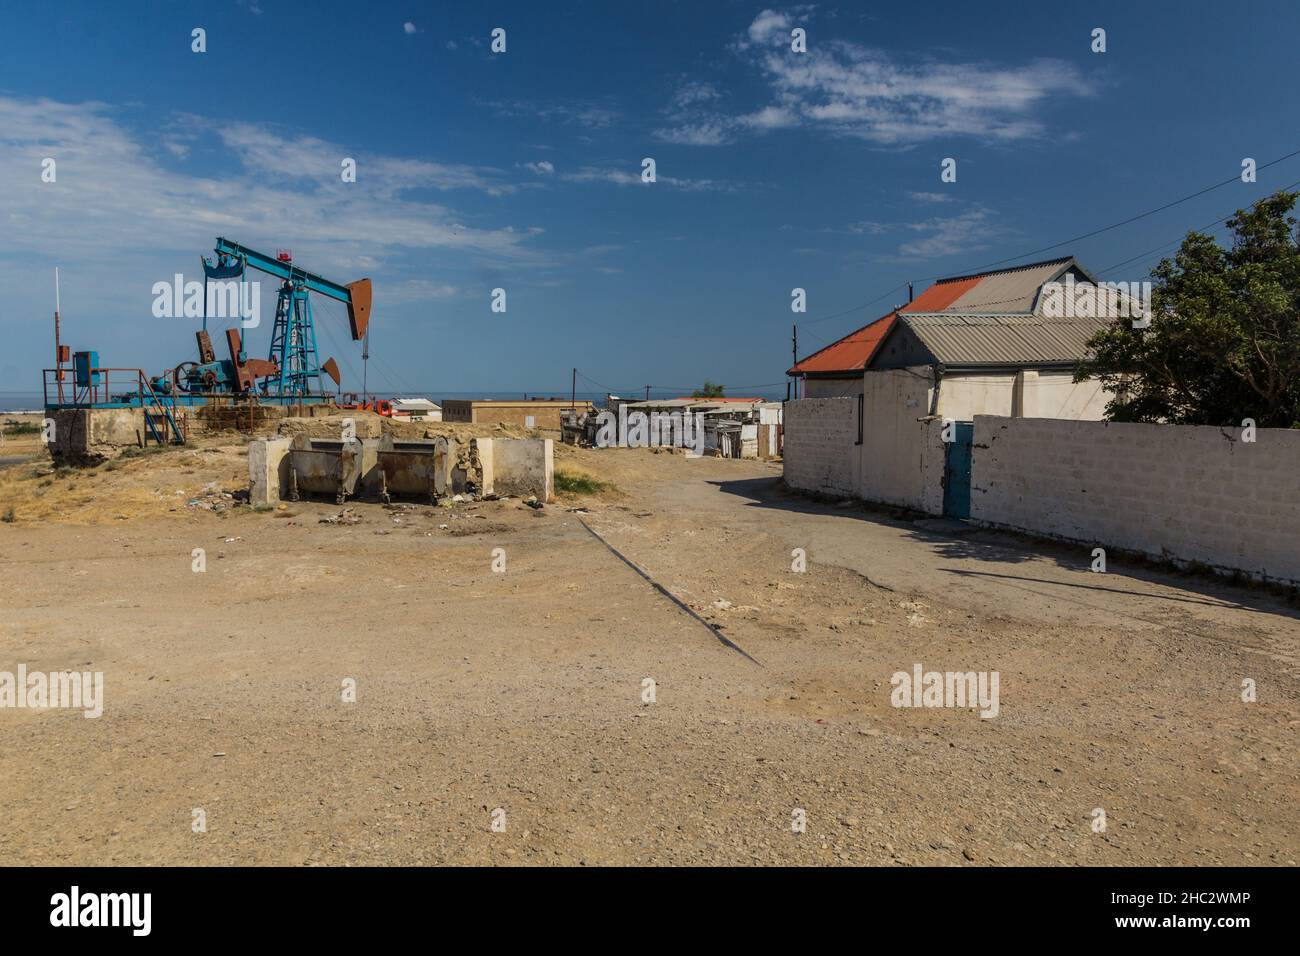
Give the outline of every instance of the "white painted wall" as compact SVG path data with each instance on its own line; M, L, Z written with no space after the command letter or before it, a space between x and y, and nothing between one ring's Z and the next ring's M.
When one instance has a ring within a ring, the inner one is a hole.
M929 367L864 372L863 379L863 443L857 447L857 397L808 399L787 403L785 440L787 481L796 487L832 494L846 494L843 455L853 456L854 492L863 499L941 515L945 448L940 437L943 420L970 421L981 415L1101 418L1108 395L1095 382L1073 383L1070 372L948 373L939 384L937 409L931 416L935 377ZM839 446L816 451L811 446L817 441L839 442ZM798 419L791 411L799 405Z
M1070 372L1041 372L1029 370L1016 373L947 373L940 382L938 415L958 421L972 421L976 415L999 415L1013 417L1033 417L1102 420L1109 395L1096 380L1074 383Z
M1260 429L1255 443L1242 442L1240 429L977 416L975 422L972 474L972 518L987 524L1043 534L1081 543L1080 566L1088 566L1094 546L1120 548L1183 562L1200 562L1218 569L1242 571L1256 577L1300 584L1300 429Z
M1098 421L1103 420L1106 404L1112 396L1095 379L1074 384L1071 372L1021 372L1023 409L1018 417ZM975 414L996 414L991 412L978 412Z
M852 496L859 493L859 448L856 444L856 398L823 398L788 401L785 408L784 478L791 487L823 494Z
M864 414L859 493L864 499L938 514L942 513L943 446L939 437L942 423L929 417L934 378L927 367L865 373L864 382Z
M802 381L804 398L850 397L855 397L863 392L863 385L862 374L860 373L851 379L828 379L806 378Z

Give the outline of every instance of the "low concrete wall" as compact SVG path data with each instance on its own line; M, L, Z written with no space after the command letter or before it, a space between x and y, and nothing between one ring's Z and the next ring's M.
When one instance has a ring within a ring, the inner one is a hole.
M857 439L857 399L853 397L795 399L785 404L784 460L783 465L785 482L792 488L824 494L852 496L859 494L859 446L855 444Z
M1260 579L1300 584L1300 429L1260 429L1254 442L1243 442L1240 429L976 416L972 465L972 519L985 524L1047 535L1088 545L1124 549L1182 563L1198 562L1221 571L1240 571Z
M478 463L479 495L534 495L545 502L554 500L553 440L472 439L470 458ZM249 444L250 503L254 506L276 505L289 494L289 483L291 438L256 439ZM378 463L379 439L361 439L360 477L357 490L358 495L372 497L380 494L381 484ZM456 464L459 459L457 442L450 442L447 460L447 494L465 492L466 471Z
M936 514L942 514L945 447L942 441L942 418L931 417L929 413L933 398L933 373L927 368L889 370L867 373L864 386L864 442L861 448L860 494L865 500Z
M288 453L292 440L288 438L260 439L250 442L249 449L250 501L251 506L268 506L278 504L289 491L289 460Z
M480 495L534 495L542 501L551 501L554 497L553 439L473 439L480 474Z
M54 420L54 428L49 450L52 457L72 461L93 461L113 458L127 447L140 447L144 430L143 411L138 408L97 409L56 409L46 415Z

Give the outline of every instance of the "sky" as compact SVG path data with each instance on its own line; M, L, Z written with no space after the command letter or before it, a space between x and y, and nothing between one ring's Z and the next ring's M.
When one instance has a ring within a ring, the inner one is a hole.
M568 393L575 366L581 391L683 394L708 379L737 394L783 394L795 322L801 357L906 301L905 283L963 274L998 260L1031 261L1072 253L1107 280L1137 280L1185 234L1300 178L1300 156L1099 236L1053 246L1238 176L1246 157L1261 165L1300 148L1292 95L1300 4L1273 2L803 4L736 3L282 3L273 0L2 4L0 18L0 398L39 394L41 369L53 363L54 266L60 267L64 343L99 351L101 365L159 371L196 356L193 319L154 317L154 283L196 278L218 235L267 252L290 248L298 264L337 281L374 280L369 388L401 394ZM341 308L325 302L315 312L320 357L337 356L347 389L360 389L361 345L350 340ZM269 343L274 284L268 281L249 352L262 355ZM806 290L806 313L792 313L792 289ZM505 289L506 312L491 311L495 288ZM356 160L356 182L340 176L344 159ZM804 30L806 53L791 50L793 30ZM943 160L955 159L956 181L942 181ZM205 30L206 51L193 52L195 28ZM1093 52L1095 29L1105 29L1105 52ZM654 159L655 182L643 182L644 159ZM54 159L55 181L42 181L45 159Z

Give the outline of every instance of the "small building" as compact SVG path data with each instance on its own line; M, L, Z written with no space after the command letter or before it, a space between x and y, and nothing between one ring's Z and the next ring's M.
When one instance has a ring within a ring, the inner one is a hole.
M561 411L572 409L580 416L592 410L591 401L554 398L515 400L462 400L448 399L443 402L442 421L451 422L485 424L509 424L531 429L548 430L558 432L562 430Z
M414 421L443 421L443 411L441 407L427 398L419 397L415 398L396 398L391 401L392 418Z
M804 399L786 403L786 481L795 487L959 517L969 515L971 439L975 415L1100 421L1110 396L1097 381L1074 382L1074 368L1087 355L1087 342L1111 321L1097 309L1058 318L1060 309L1043 309L1044 301L1068 282L1095 289L1097 281L1070 256L1033 264L937 281L914 301L796 364L790 372L804 376Z
M706 455L731 458L764 459L781 457L783 406L781 402L770 402L758 397L726 397L692 398L683 397L624 403L628 414L637 410L645 413L701 415L704 426L704 451Z

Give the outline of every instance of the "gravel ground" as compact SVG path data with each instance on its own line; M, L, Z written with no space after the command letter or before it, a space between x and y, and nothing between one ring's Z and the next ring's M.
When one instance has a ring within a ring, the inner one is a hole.
M1300 628L1295 607L1266 592L1110 561L1109 574L1090 574L1088 552L809 503L780 490L779 465L563 449L561 463L614 482L620 490L531 510L514 501L393 509L355 504L356 524L320 522L341 509L308 501L267 513L183 509L88 526L43 519L0 526L0 669L103 671L106 703L98 720L67 710L0 709L0 864L151 864L1201 864L1294 865L1299 855ZM971 708L893 708L890 676L920 663L927 670L999 673L999 714L986 720ZM754 658L748 660L642 580L583 527L582 520ZM792 572L792 549L805 549L807 572ZM1254 680L1259 699L1242 702L1242 680ZM205 549L206 572L193 572L193 548ZM493 572L494 548L504 549L505 573Z

